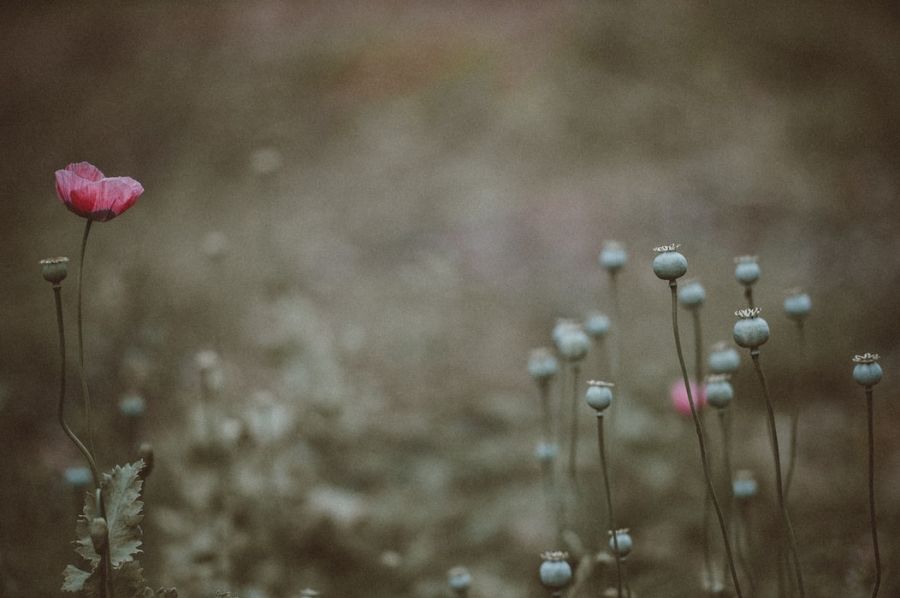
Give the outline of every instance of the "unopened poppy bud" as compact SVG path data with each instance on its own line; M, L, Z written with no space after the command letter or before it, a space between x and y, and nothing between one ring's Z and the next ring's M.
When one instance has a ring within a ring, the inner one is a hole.
M756 349L763 344L769 339L769 327L766 321L759 316L760 312L760 308L747 308L736 311L735 314L739 319L735 324L733 330L733 336L736 343L743 348Z
M735 276L738 282L745 286L751 286L760 278L760 269L757 256L748 256L735 257Z
M868 387L870 387L878 383L882 377L882 369L878 361L881 357L877 354L870 353L866 353L862 355L858 355L853 358L855 365L853 371L853 378L859 384Z
M40 262L43 278L54 285L58 285L67 277L69 259L66 257L57 257L40 260Z
M622 245L615 241L607 241L604 245L599 255L599 261L602 267L612 274L616 273L623 268L627 261L627 253Z
M97 517L91 520L89 528L90 537L95 551L99 554L103 554L104 550L106 549L108 537L108 528L106 520L101 517Z
M683 276L687 271L688 264L686 257L677 251L680 245L676 243L657 247L653 250L658 254L654 259L652 264L653 270L658 278L665 280L673 281Z
M451 590L458 595L464 596L470 587L472 582L472 577L468 570L464 567L458 566L449 570L448 575L448 584Z
M564 552L555 551L543 553L541 556L543 560L539 570L540 579L543 586L547 588L556 590L564 588L571 582L572 576L572 570L570 565L567 560L569 555Z
M140 459L144 462L140 472L140 477L145 480L153 471L155 463L154 451L150 443L145 442L140 445L138 452Z

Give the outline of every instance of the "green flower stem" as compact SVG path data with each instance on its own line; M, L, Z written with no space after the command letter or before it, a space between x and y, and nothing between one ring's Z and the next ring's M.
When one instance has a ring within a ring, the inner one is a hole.
M745 503L739 510L739 515L735 520L735 528L737 531L736 544L739 562L750 584L751 595L756 595L756 586L755 577L752 571L751 561L749 556L752 552L750 544L750 538L749 531L751 528L749 504Z
M612 308L612 328L611 332L612 340L612 345L609 357L610 367L610 374L613 381L621 386L622 381L619 378L619 366L621 358L622 345L620 334L620 328L622 323L617 274L614 272L609 272L610 291Z
M777 496L783 524L787 539L790 555L792 559L800 598L805 598L805 590L802 571L796 546L796 538L785 501L779 446L773 406L768 389L767 383L759 362L759 348L751 350L751 355L755 370L761 385L766 405L769 431L772 448L775 472Z
M572 388L571 405L570 438L568 468L573 488L577 497L579 490L577 475L577 464L578 424L577 413L579 401L578 394L578 390L580 367L576 364L572 364L571 369Z
M612 534L617 572L617 597L622 598L623 569L620 556L614 516L614 512L606 456L604 436L604 415L597 415L598 437L598 443L607 504L608 520L609 529Z
M83 308L82 293L84 273L84 262L87 242L93 220L87 217L81 245L77 286L77 330L79 357L79 371L87 431L88 444L94 452L94 444L92 420L92 409L84 365L83 318Z
M753 296L752 286L746 286L744 294L748 304L749 309L753 309L755 306Z
M704 500L703 533L704 565L709 589L713 587L713 583L716 577L712 561L710 539L712 522L711 517L712 502L708 491ZM703 358L701 321L699 307L691 310L694 334L695 354L695 381L699 390L703 380ZM700 423L705 433L704 416L700 413Z
M95 460L91 452L78 437L65 420L66 372L66 366L67 360L60 284L53 285L60 351L60 389L58 407L58 419L63 430L85 459L90 469L95 487L98 510L103 518L107 519L105 505L102 499L101 480ZM110 566L108 550L104 550L101 568L101 598L108 596L112 598L109 583L109 577L108 573ZM107 539L106 546L110 545Z
M791 408L790 419L789 453L788 464L785 480L785 497L789 498L795 471L798 451L798 439L800 408L800 404L795 391L793 399L793 404ZM797 321L798 342L800 349L801 360L805 366L806 358L806 346L804 329L802 320Z
M874 426L873 391L871 386L865 387L867 407L868 449L868 494L874 558L875 562L875 579L872 594L872 598L876 597L880 588L882 572L878 537L874 477Z
M550 383L547 379L539 382L539 389L542 412L542 430L543 440L547 443L552 442L552 413L550 401Z
M557 538L561 541L563 529L563 516L555 481L554 466L555 459L551 461L541 459L541 465L545 496L548 506L552 513L556 529ZM550 381L544 380L539 383L540 398L542 406L542 432L544 442L548 444L553 443L552 409L550 395Z
M723 455L724 478L727 482L726 487L726 498L725 517L730 529L734 530L734 518L733 514L734 498L732 482L733 477L731 459L731 453L730 412L721 408L718 412L718 417L721 431ZM740 553L740 540L736 539L736 550ZM750 577L749 571L744 572ZM740 554L738 558L740 563Z
M669 284L671 292L671 296L673 331L678 358L685 387L698 440L702 466L708 492L711 496L721 532L732 579L737 598L743 598L740 583L734 561L728 532L723 513L714 488L711 475L705 437L699 416L693 399L682 349L677 317L678 310L677 295L677 282L673 279Z

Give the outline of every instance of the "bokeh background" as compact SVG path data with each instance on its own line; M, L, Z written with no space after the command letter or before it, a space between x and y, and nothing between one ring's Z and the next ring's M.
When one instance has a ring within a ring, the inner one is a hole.
M530 348L547 344L554 319L610 309L609 285L595 258L605 240L621 240L632 258L620 277L621 413L615 438L613 475L620 520L635 536L631 586L641 596L697 596L700 580L702 484L690 425L671 409L667 389L677 375L665 286L650 271L651 247L677 239L707 291L705 341L727 340L742 294L732 275L735 255L759 254L763 273L756 294L774 333L762 356L776 397L803 405L801 451L792 509L812 593L862 595L872 580L865 491L864 394L849 378L853 353L880 351L886 376L876 391L878 485L887 595L900 593L900 451L897 393L900 180L900 10L894 2L295 2L241 2L24 3L0 8L0 126L3 199L0 310L0 592L5 596L56 596L64 565L73 562L75 500L61 473L79 459L55 423L57 353L51 294L36 265L49 254L76 257L83 224L54 198L53 171L72 161L90 160L107 173L138 178L147 191L131 212L93 229L86 273L86 364L98 412L97 447L103 467L135 459L135 441L152 441L159 463L147 486L145 569L156 585L179 585L184 595L296 596L307 585L333 596L443 596L447 568L462 563L473 571L475 596L539 596L538 552L556 547L533 451L540 429L537 393L524 368ZM772 551L772 485L760 396L746 361L736 378L735 464L756 471L762 484L756 541L760 555ZM192 454L200 392L195 354L214 347L224 375L214 404L218 434L233 441L227 455L211 463ZM803 285L813 297L806 356L798 352L794 328L780 311L784 289ZM581 467L599 502L592 418L585 408ZM126 392L141 392L148 406L139 424L125 422L116 405ZM589 543L599 537L600 503L595 501L580 532ZM224 258L208 258L209 233L224 233ZM74 324L74 275L65 285L68 324ZM78 422L77 375L71 370L69 406ZM587 375L604 375L602 354L588 358Z

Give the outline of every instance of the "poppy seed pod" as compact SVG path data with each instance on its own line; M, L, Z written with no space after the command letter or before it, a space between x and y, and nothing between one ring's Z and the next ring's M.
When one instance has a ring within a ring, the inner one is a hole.
M146 407L146 402L142 396L136 393L129 392L122 397L119 403L119 409L122 414L129 418L139 418L144 414Z
M804 320L810 313L812 305L809 295L801 290L796 289L789 292L783 303L785 313L791 319L800 322Z
M107 545L108 537L108 526L106 520L101 517L96 517L91 520L89 528L90 537L95 551L102 555Z
M758 484L751 471L745 470L739 470L736 474L735 478L732 483L733 494L736 499L745 501L754 497L758 492Z
M528 369L529 373L534 380L538 382L545 382L551 379L558 373L559 367L557 360L548 348L536 348L530 354L528 364Z
M610 320L605 314L598 312L591 312L586 318L583 325L585 332L592 338L596 340L602 339L609 332L610 326Z
M866 353L861 355L856 355L853 359L854 364L853 375L854 380L859 384L868 387L874 386L882 379L882 369L878 361L881 357L877 354L870 353Z
M716 408L721 409L726 408L730 403L735 395L728 375L713 375L707 377L706 390L706 399L707 403Z
M735 277L739 283L745 286L751 286L760 278L760 269L757 256L740 256L735 259L736 268L735 269Z
M627 261L627 253L622 245L615 241L607 241L604 245L599 255L599 262L603 268L612 274L616 273L623 268Z
M657 247L653 250L658 254L654 259L652 265L655 275L659 278L665 280L673 281L683 276L687 271L687 261L685 257L676 250L681 246L675 242L670 244Z
M571 582L572 576L572 570L570 565L567 561L568 553L556 551L554 552L546 552L541 555L543 561L540 566L539 572L540 580L543 586L547 588L556 590L564 588Z
M88 467L80 466L68 467L64 470L63 475L65 482L74 488L79 489L85 488L89 486L93 480L91 471Z
M43 278L54 285L59 285L67 276L67 272L69 259L66 257L56 257L40 260L41 269Z
M714 344L708 359L708 364L710 371L714 374L730 374L735 372L738 368L740 364L740 354L733 348L723 341Z
M735 314L739 319L734 325L733 334L734 339L737 344L742 347L751 349L755 349L765 343L769 338L769 327L766 321L759 316L760 312L760 308L750 308L736 311Z
M452 591L458 594L465 594L471 586L472 581L472 577L468 570L464 567L458 566L449 570L448 575L448 585Z
M586 392L586 401L590 407L596 411L598 416L601 416L606 409L611 405L613 398L612 388L615 386L612 383L592 380L588 382L588 388Z
M610 531L609 548L615 554L617 553L620 558L625 558L630 554L633 548L633 542L628 529L615 530L614 535ZM616 546L618 546L618 550L616 550Z
M697 280L686 282L678 289L678 299L680 304L687 309L697 309L705 302L705 291L703 287Z
M558 448L555 443L542 441L536 445L534 454L538 461L542 463L550 463L558 456Z
M566 361L575 362L582 360L587 354L590 348L590 340L581 328L577 326L571 326L560 335L557 347L560 354Z

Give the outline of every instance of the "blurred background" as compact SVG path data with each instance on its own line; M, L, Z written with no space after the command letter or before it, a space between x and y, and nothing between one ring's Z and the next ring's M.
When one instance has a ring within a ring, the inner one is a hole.
M330 596L445 596L446 569L463 564L474 574L472 596L539 596L539 552L557 547L533 452L540 435L540 403L525 366L530 348L548 344L555 319L611 310L608 281L596 258L605 240L622 241L631 258L618 279L623 308L619 319L621 419L614 420L613 481L620 523L632 529L631 586L639 596L696 596L700 587L703 486L691 424L671 408L669 386L679 376L669 322L669 290L649 269L653 246L676 240L708 292L703 312L704 341L729 340L734 310L744 305L732 258L758 254L763 275L754 290L773 333L761 356L777 400L802 404L800 454L791 507L812 595L864 594L872 579L865 478L864 392L850 379L852 354L880 351L886 379L876 388L877 480L886 575L882 595L900 593L896 566L900 535L900 406L897 402L900 172L900 10L894 2L368 2L161 2L23 4L0 8L0 123L3 193L0 314L0 595L57 596L63 567L80 560L72 550L78 495L63 474L80 459L55 422L57 353L52 293L39 274L38 259L56 254L76 259L83 223L55 198L53 172L71 162L89 160L109 175L132 175L147 191L129 213L92 229L85 274L86 362L96 408L98 457L104 469L136 458L136 442L152 442L158 466L147 482L143 565L154 585L177 585L186 596L211 596L219 588L252 597L295 597L308 585ZM736 378L735 466L755 470L761 485L754 545L764 589L774 527L772 475L760 394L746 355ZM603 536L593 417L585 405L580 464L589 489L582 536L589 545ZM813 299L806 355L798 351L796 329L780 310L785 288L805 287ZM221 374L212 399L202 400L196 353L216 349ZM75 267L63 288L74 364ZM81 425L77 371L71 368L70 417ZM223 454L197 453L209 421ZM587 377L608 376L602 350L585 362ZM137 394L145 401L139 417L120 409L120 399Z

